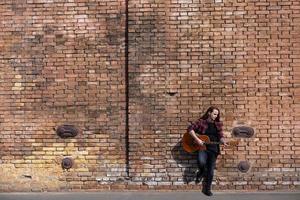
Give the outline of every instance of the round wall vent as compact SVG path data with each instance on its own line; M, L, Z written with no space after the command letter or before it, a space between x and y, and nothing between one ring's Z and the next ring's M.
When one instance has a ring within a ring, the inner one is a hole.
M246 173L250 168L250 164L246 161L241 161L238 165L238 170L243 173Z
M73 162L72 158L67 157L67 158L62 159L62 163L61 164L63 169L68 169L72 168L74 162Z

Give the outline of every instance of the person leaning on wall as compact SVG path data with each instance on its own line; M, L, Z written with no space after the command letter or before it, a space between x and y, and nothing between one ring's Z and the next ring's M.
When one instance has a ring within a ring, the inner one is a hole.
M196 180L198 183L202 181L202 193L208 196L212 196L211 188L214 175L214 171L216 163L217 158L220 153L220 147L219 143L226 145L223 133L223 124L220 119L220 110L216 107L211 106L207 110L203 116L201 117L194 123L188 127L188 131L197 144L201 146L206 146L206 150L199 150L197 153L197 157L198 169L196 173ZM211 142L216 142L216 144L205 144L204 141L199 138L199 135L204 135L208 136Z

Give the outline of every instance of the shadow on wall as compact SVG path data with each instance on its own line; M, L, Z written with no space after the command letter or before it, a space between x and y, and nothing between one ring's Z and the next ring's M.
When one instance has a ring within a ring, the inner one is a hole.
M182 142L180 140L173 148L171 152L173 158L176 162L179 169L180 167L183 171L183 182L187 184L192 183L190 182L195 181L196 176L195 175L197 168L197 154L195 153L189 153L185 152L182 146ZM180 181L182 180L177 180Z

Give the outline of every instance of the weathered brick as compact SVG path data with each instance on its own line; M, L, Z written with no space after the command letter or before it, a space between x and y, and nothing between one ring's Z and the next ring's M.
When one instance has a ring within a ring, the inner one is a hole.
M25 1L6 1L0 4L1 15L0 70L0 141L2 145L0 149L1 176L7 185L0 184L0 191L35 191L131 189L198 189L197 185L184 183L185 178L193 177L193 171L197 168L195 158L181 151L180 142L189 121L195 121L211 104L220 107L226 135L230 138L235 120L255 128L255 138L244 138L237 148L224 148L218 164L216 179L226 177L225 181L216 181L213 186L219 189L266 190L299 188L298 165L299 102L299 42L300 18L298 1L230 1L223 0L207 1L164 1L136 0L128 1L129 16L128 44L125 43L125 1L93 1L83 0L65 3L45 0L29 0ZM60 139L54 130L61 124L72 124L81 130L74 139ZM248 160L252 167L245 176L236 176L237 163L242 160ZM129 175L133 178L126 182L126 131L128 127L129 141ZM60 161L65 157L73 157L75 166L68 170L62 170ZM126 86L125 62L128 58L128 85ZM128 105L129 123L126 128L126 111ZM125 54L125 45L128 45L129 55ZM44 170L52 169L46 177Z

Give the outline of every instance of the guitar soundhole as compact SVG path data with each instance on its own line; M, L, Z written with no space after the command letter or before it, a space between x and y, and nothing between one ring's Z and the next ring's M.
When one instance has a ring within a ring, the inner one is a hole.
M251 138L254 134L254 129L250 127L246 126L240 126L233 128L232 133L235 137L247 138Z
M238 170L243 173L249 172L248 171L250 168L250 164L246 161L241 161L238 165Z

